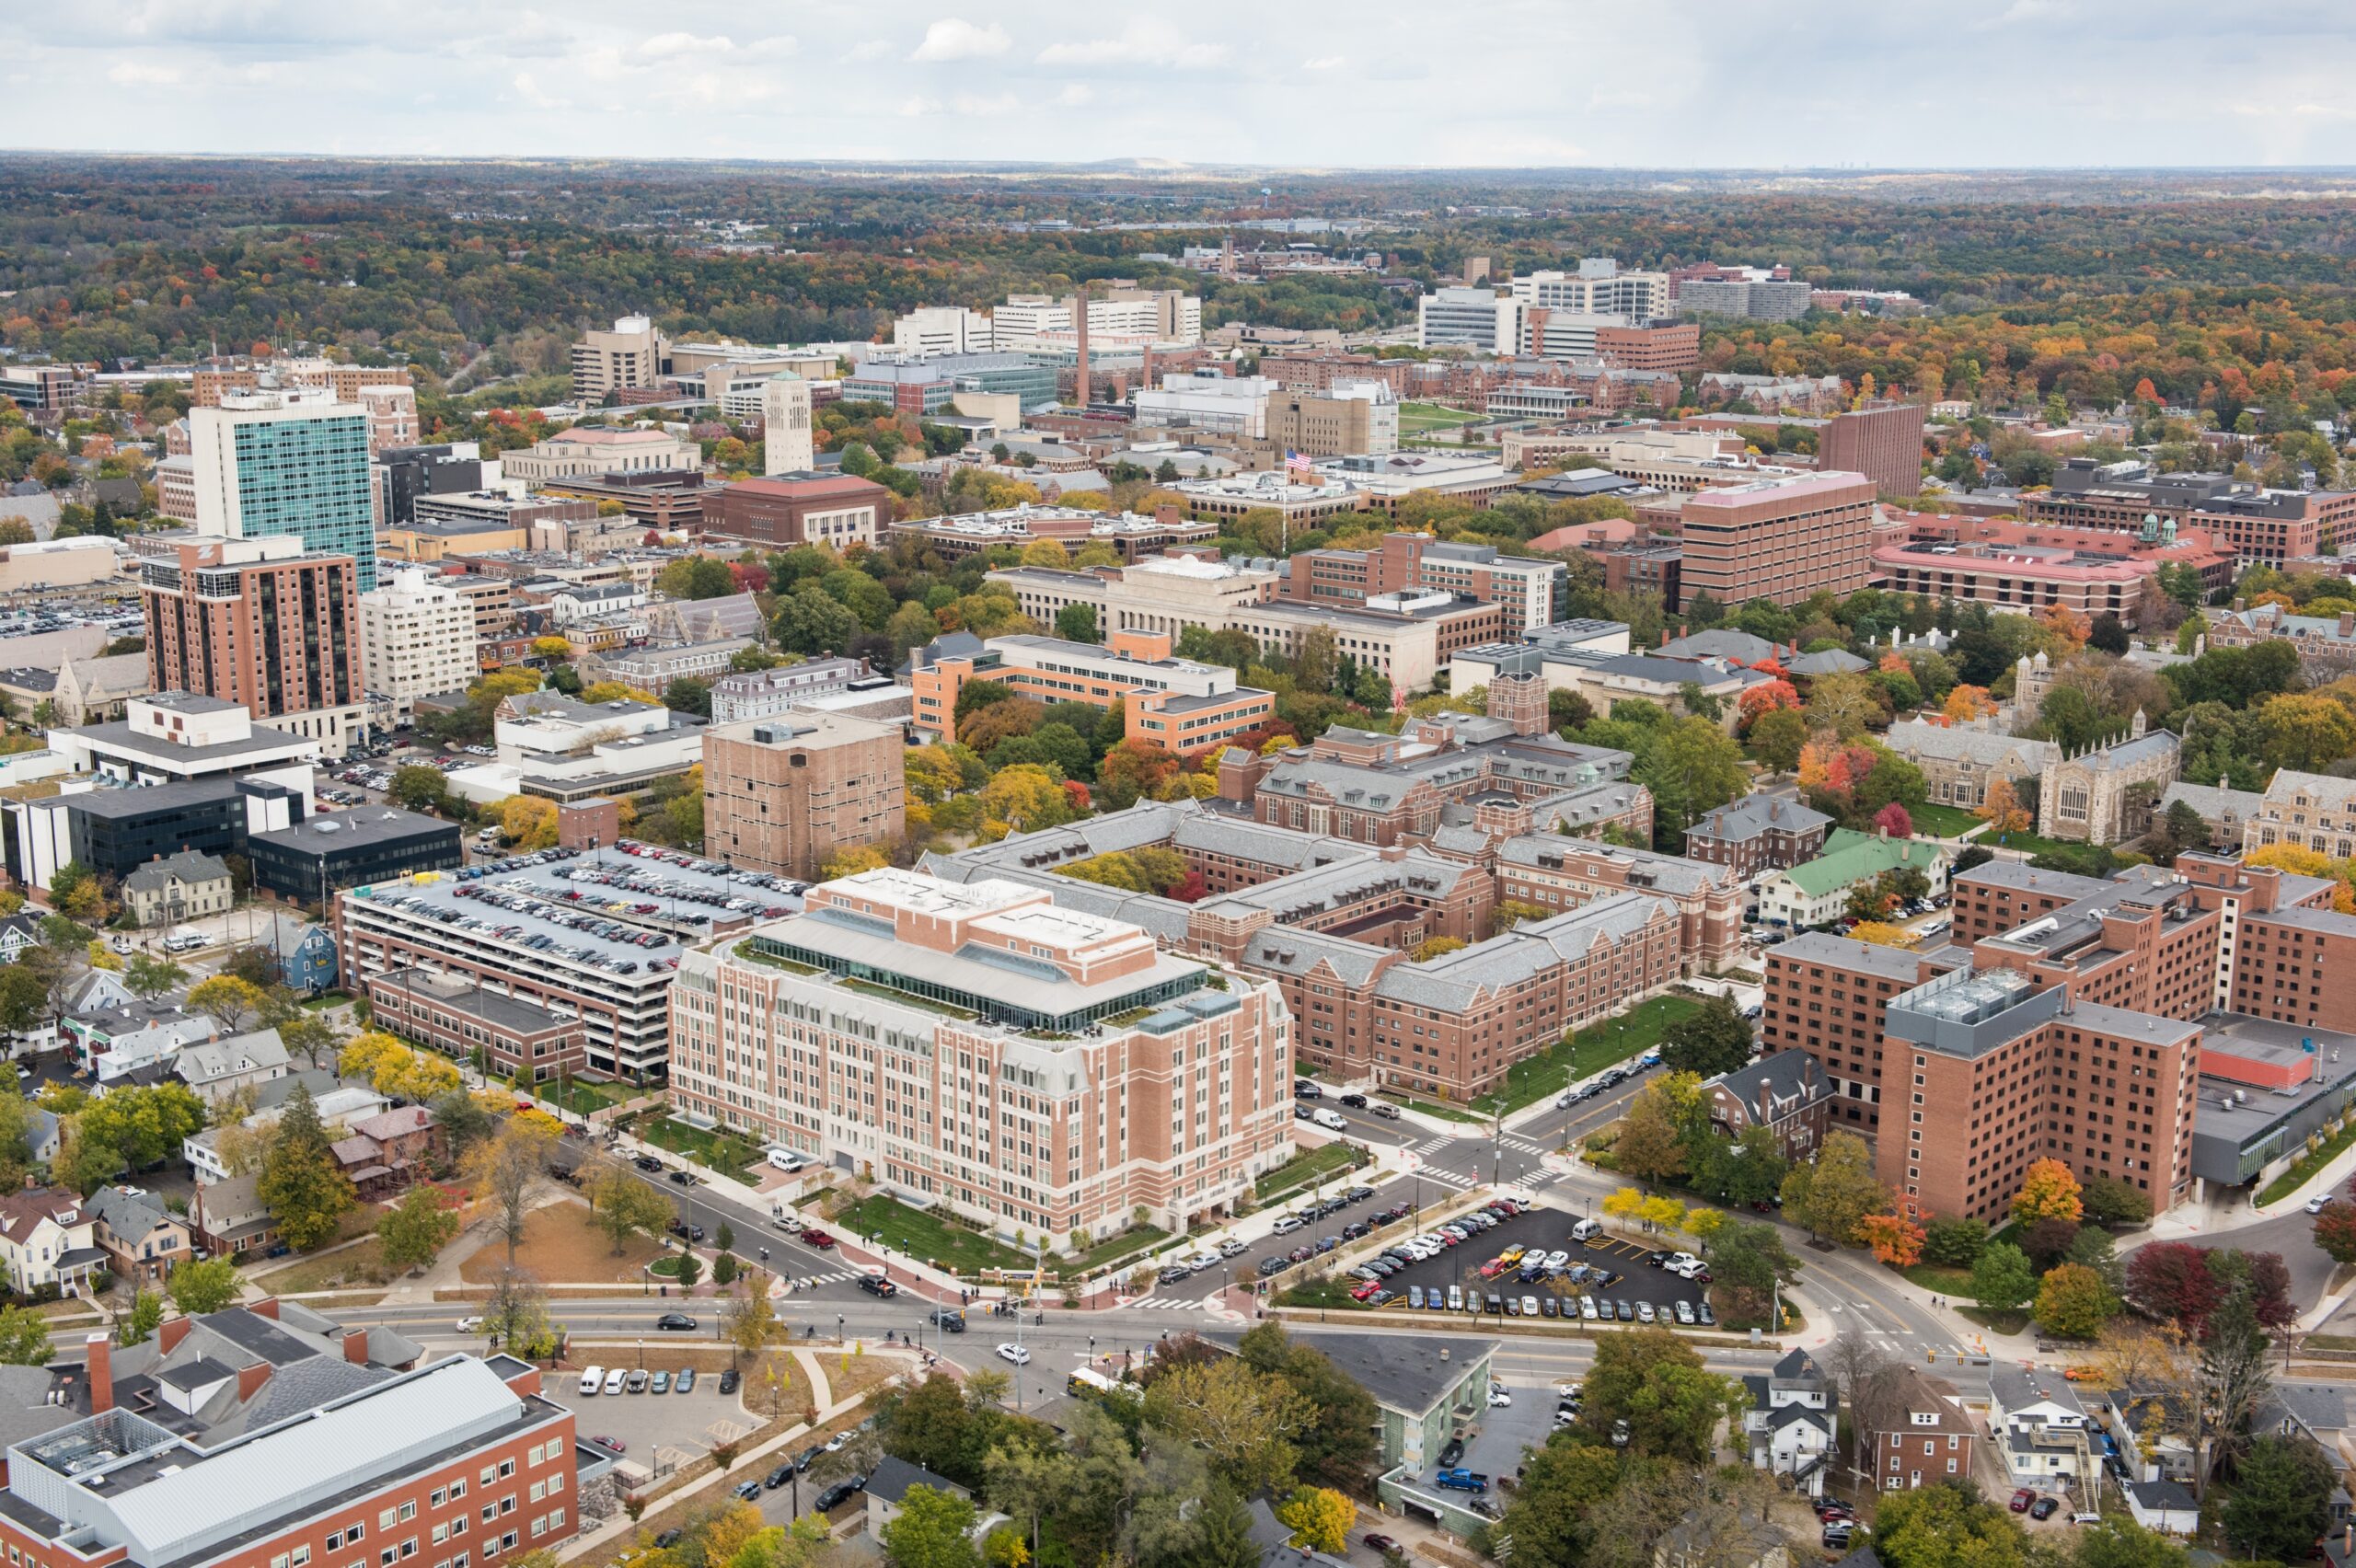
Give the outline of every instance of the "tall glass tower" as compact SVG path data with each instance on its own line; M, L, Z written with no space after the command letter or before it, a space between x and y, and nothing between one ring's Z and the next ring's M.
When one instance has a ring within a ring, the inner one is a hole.
M221 407L193 409L190 415L200 533L235 537L300 536L308 553L349 555L356 563L358 590L365 594L376 584L375 538L369 469L368 417L363 407L337 402L329 390L300 389L224 395Z

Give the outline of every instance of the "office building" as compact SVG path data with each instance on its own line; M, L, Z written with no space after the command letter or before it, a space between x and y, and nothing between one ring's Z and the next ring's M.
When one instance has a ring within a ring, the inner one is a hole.
M992 352L994 345L992 316L961 306L922 307L898 317L894 323L893 348L902 355L958 354Z
M1190 512L1215 519L1231 519L1262 510L1276 512L1286 528L1333 525L1333 520L1369 509L1369 494L1354 484L1322 473L1277 468L1178 480L1168 487L1185 498Z
M722 725L776 716L803 701L844 692L855 683L877 677L865 660L838 657L814 659L759 671L740 672L717 677L711 684L712 723Z
M707 532L780 549L802 544L824 545L839 552L858 544L877 545L893 514L892 494L885 487L855 476L803 472L737 481L716 492L704 508Z
M50 796L0 800L0 819L6 822L5 869L20 886L46 891L58 869L75 861L101 877L122 881L148 862L189 852L217 857L246 854L249 834L287 826L303 819L310 807L302 784L258 774L125 788L79 788ZM306 783L311 774L307 762L299 771Z
M1528 308L1587 316L1614 316L1638 325L1669 316L1669 279L1668 273L1623 271L1610 258L1584 258L1576 271L1541 271L1517 276L1510 284L1511 296Z
M865 846L890 846L905 832L903 739L895 727L831 713L796 714L714 728L703 739L706 847L735 866L795 877L812 877L829 855Z
M1822 589L1842 596L1866 584L1876 490L1871 480L1856 474L1828 472L1760 478L1726 488L1703 490L1689 497L1682 510L1680 589L1683 604L1704 593L1730 608L1761 598L1779 604L1796 604Z
M1326 456L1350 454L1388 455L1399 447L1399 404L1387 384L1380 380L1334 381L1325 392L1278 390L1270 395L1264 409L1265 443L1259 454L1270 467L1281 465L1290 455Z
M458 690L478 674L475 606L448 582L415 568L403 568L386 585L358 598L365 690L370 697L391 699L398 718L407 718L417 698Z
M1610 365L1623 370L1674 374L1699 367L1700 328L1697 323L1657 322L1647 325L1598 327L1594 341L1597 354Z
M1680 282L1677 294L1677 309L1687 316L1709 316L1774 321L1795 321L1811 308L1811 286L1802 280L1692 279Z
M1480 454L1405 451L1381 455L1350 455L1319 459L1314 466L1319 476L1345 483L1359 491L1369 510L1392 512L1409 495L1428 494L1460 499L1480 508L1513 486L1517 478L1494 457Z
M255 887L298 905L323 909L331 892L417 872L456 870L463 865L460 830L457 823L385 806L366 806L346 811L322 813L282 828L248 835L246 854L251 865Z
M1012 508L895 522L889 525L892 537L915 539L950 560L1000 546L1021 548L1039 540L1055 540L1075 552L1094 542L1111 545L1126 563L1155 557L1175 547L1201 544L1214 537L1219 530L1214 523L1189 521L1178 505L1163 504L1150 516L1024 502Z
M214 365L197 368L190 378L191 408L221 407L242 394L309 391L328 393L336 404L359 404L364 389L384 387L409 387L412 384L405 365L366 366L314 357L267 360L242 365Z
M370 478L367 413L356 404L339 402L326 390L225 394L219 407L192 409L190 418L199 531L204 535L241 539L294 536L311 554L350 556L361 593L375 586L375 509Z
M348 556L307 552L299 537L283 536L250 538L199 537L172 545L169 556L147 555L140 564L150 682L156 691L193 693L232 704L285 731L317 740L326 755L341 756L364 721L364 688L354 637L355 567Z
M955 882L885 869L812 888L805 912L683 958L674 997L672 1094L687 1112L832 1164L846 1160L992 1230L1036 1236L1059 1248L1124 1227L1138 1211L1169 1230L1233 1210L1257 1176L1291 1155L1291 1019L1270 984L1166 954L1137 926L1058 906L1045 892L1000 881Z
M1151 747L1190 755L1251 732L1274 718L1273 694L1237 684L1233 669L1174 657L1168 632L1114 632L1103 646L1028 635L1002 637L950 652L941 642L911 652L914 728L941 743L956 740L955 708L962 689L973 681L997 684L1043 703L1079 702L1103 709L1121 703L1126 717L1126 738Z
M2105 528L1917 513L1899 515L1900 529L1872 549L1873 571L1888 592L1982 604L2015 613L2029 613L2058 604L2086 617L2115 614L2130 630L2138 628L2146 594L2164 565L2189 567L2215 591L2231 585L2237 557L2205 531L2165 523L2132 533Z
M1365 550L1322 549L1298 552L1288 559L1289 574L1279 581L1279 591L1288 601L1359 607L1369 596L1403 592L1443 592L1504 606L1508 634L1541 629L1556 622L1567 588L1567 569L1561 561L1502 554L1496 547L1445 542L1422 534L1395 532L1386 535L1380 548Z
M1461 347L1497 354L1517 352L1522 337L1521 303L1487 286L1443 286L1417 299L1417 347L1426 348Z
M1209 438L1233 443L1264 442L1268 434L1267 413L1270 398L1277 390L1276 382L1263 376L1235 377L1207 373L1165 375L1160 387L1140 389L1135 396L1136 425L1146 430L1193 432Z
M421 497L479 492L484 480L479 444L469 442L419 445L374 446L372 473L379 505L378 526L385 527L413 522Z
M1014 395L1025 411L1054 405L1057 395L1057 374L1052 365L1041 363L1038 354L999 352L987 353L938 354L897 360L868 359L841 382L843 401L881 401L897 413L926 415L947 409L960 393Z
M421 432L414 389L405 382L396 385L359 386L354 400L367 415L369 451L372 458L389 449L413 447Z
M433 1047L456 1058L470 1059L480 1051L492 1078L514 1082L520 1072L528 1082L552 1082L579 1075L587 1065L586 1031L578 1018L557 1015L531 1003L420 970L403 970L375 977L367 987L373 1005L371 1026Z
M503 478L535 485L571 478L643 474L699 473L703 466L699 444L659 429L575 427L502 455L501 466Z
M29 412L43 412L63 409L72 391L75 375L70 367L60 365L11 363L0 366L0 395Z
M764 473L768 476L809 472L814 468L812 393L810 384L792 373L779 373L762 382Z
M669 342L645 315L618 318L610 331L588 330L571 351L572 394L580 401L601 404L615 394L656 389L668 369Z
M1087 295L1087 338L1099 349L1188 346L1201 341L1201 300L1178 290L1149 290L1116 281L1091 285L1098 291ZM1012 294L992 310L990 346L999 351L1073 347L1080 337L1070 296Z
M1873 480L1880 496L1887 498L1911 496L1921 491L1923 470L1924 407L1917 403L1884 402L1835 415L1818 432L1818 466L1820 470L1863 474Z
M2219 474L2188 472L2161 474L2140 459L2107 464L2073 456L2060 463L2049 491L2025 493L2018 499L2024 519L2101 529L2137 530L2147 517L2200 530L2234 551L2242 565L2261 564L2279 567L2287 561L2326 555L2346 548L2356 515L2356 491L2274 490Z

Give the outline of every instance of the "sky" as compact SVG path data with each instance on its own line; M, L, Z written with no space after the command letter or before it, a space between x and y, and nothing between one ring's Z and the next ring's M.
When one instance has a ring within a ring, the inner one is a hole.
M1447 8L1421 0L1195 0L1184 6L1027 0L811 5L796 0L576 0L549 8L468 0L0 0L0 89L11 106L0 147L144 152L1086 162L1116 158L1301 167L1947 167L2356 165L2356 6L2345 0L1534 0Z

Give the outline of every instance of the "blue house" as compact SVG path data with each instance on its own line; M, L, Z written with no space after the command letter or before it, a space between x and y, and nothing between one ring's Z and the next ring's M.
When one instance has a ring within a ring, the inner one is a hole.
M327 926L308 924L287 914L274 914L267 926L257 932L253 944L276 957L281 966L283 982L294 991L315 996L334 986L339 979L340 957L333 935Z

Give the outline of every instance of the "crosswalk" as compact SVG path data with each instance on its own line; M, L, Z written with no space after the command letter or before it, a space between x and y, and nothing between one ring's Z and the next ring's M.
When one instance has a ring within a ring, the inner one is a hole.
M1127 1303L1128 1308L1170 1310L1198 1310L1212 1308L1218 1304L1218 1297L1186 1299L1149 1297Z
M819 1286L835 1283L851 1282L860 1277L860 1271L847 1269L812 1275L799 1276L810 1286Z

